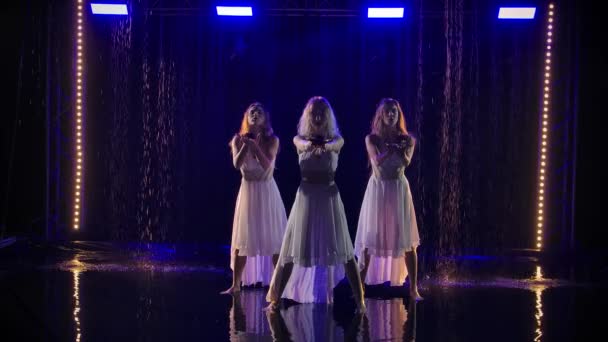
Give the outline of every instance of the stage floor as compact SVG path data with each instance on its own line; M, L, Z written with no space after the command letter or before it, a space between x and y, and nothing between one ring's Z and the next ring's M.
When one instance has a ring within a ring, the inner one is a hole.
M436 261L452 266L451 271L433 275L421 274L421 291L426 300L413 304L406 296L407 288L369 285L366 290L368 313L362 317L355 315L348 285L344 281L336 288L334 305L287 303L279 313L269 314L263 311L265 288L245 288L239 296L219 295L220 291L228 287L231 277L226 246L139 244L87 242L71 242L49 245L22 240L0 250L0 339L4 341L44 340L107 341L127 340L158 341L225 341L229 340L254 341L290 340L297 341L399 341L403 340L436 341L573 341L604 334L605 309L608 304L605 281L597 281L581 266L568 266L558 260L542 262L531 256L467 256Z

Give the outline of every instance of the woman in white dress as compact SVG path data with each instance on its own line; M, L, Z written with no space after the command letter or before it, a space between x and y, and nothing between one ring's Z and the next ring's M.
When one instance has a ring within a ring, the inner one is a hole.
M417 258L416 249L420 243L414 207L408 181L405 176L404 171L411 161L416 140L408 134L402 108L396 99L384 98L378 106L372 123L371 132L365 139L368 156L372 170L361 207L355 244L355 253L358 257L362 282L369 284L379 284L390 281L392 285L402 285L409 273L411 298L421 300L417 285Z
M230 288L221 293L225 294L232 293L240 290L241 284L248 285L254 285L259 282L265 285L269 284L273 269L277 261L286 224L286 212L277 186L273 176L275 161L279 148L279 140L273 133L269 115L261 104L256 102L250 105L245 112L242 122L240 132L234 136L230 143L234 167L240 170L242 176L241 185L237 198L233 223L230 266L233 271L233 282Z
M281 296L301 303L316 302L333 302L333 288L343 276L344 268L351 286L359 312L365 311L362 286L354 256L353 246L350 238L342 201L334 177L338 162L338 155L344 143L339 131L332 108L325 98L317 96L308 100L298 125L298 135L293 139L298 153L301 176L301 183L290 213L278 263L274 272L267 298L270 303L268 309L276 309Z

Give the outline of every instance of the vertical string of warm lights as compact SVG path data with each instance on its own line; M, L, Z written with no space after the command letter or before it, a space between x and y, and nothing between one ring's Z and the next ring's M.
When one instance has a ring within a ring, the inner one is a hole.
M76 118L75 131L75 183L73 209L73 228L78 230L82 221L80 216L82 204L81 204L83 185L83 150L82 146L83 134L83 78L84 71L83 64L84 55L83 47L84 9L83 0L76 0L76 53L76 59L75 82L76 86L75 107Z
M545 208L544 203L546 192L545 193L547 157L550 111L550 85L551 69L553 34L555 5L550 3L547 19L546 44L544 60L543 104L542 108L541 123L540 158L539 173L538 204L537 223L536 246L539 251L543 247L543 233Z

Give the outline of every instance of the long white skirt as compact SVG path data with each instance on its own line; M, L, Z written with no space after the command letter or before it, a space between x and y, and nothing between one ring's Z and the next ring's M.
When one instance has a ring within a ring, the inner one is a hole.
M242 277L242 285L252 285L260 282L265 285L269 284L273 272L272 255L279 254L287 220L284 205L275 181L271 179L259 181L249 181L242 178L241 185L237 199L233 225L231 249L231 261L230 266L234 270L236 249L239 256L247 256L247 261Z
M406 252L414 250L420 243L415 211L408 181L404 176L394 179L381 179L371 176L368 183L364 197L359 218L357 233L355 241L355 253L359 260L359 267L364 267L363 252L366 248L371 257L365 284L378 284L390 281L392 285L402 285L407 275L404 256Z
M278 296L277 292L282 274L282 267L287 263L294 263L293 270L282 297L291 299L301 303L322 302L333 302L333 289L344 276L344 264L355 257L343 205L337 185L313 184L303 182L300 186L290 213L285 234L282 245L278 268L274 273L267 299L269 301L276 300Z

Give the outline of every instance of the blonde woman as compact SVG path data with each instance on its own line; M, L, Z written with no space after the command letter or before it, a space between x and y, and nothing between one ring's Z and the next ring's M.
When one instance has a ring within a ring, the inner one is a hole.
M301 183L290 213L278 263L274 272L267 298L270 303L268 309L276 309L281 296L301 303L314 302L333 302L333 288L342 277L345 268L346 274L352 288L359 312L365 311L362 286L354 257L353 246L349 234L343 204L334 177L338 162L338 157L344 141L340 134L332 108L325 98L318 96L310 99L304 109L298 125L298 135L293 139L298 153L301 176Z

